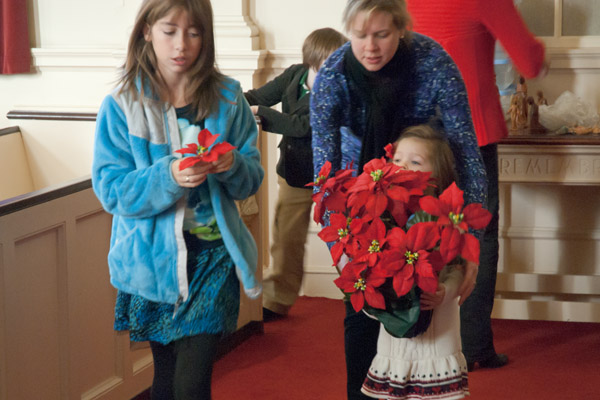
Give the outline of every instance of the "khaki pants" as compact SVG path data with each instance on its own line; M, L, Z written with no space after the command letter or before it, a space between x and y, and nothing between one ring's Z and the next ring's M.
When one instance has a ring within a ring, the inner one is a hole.
M306 239L309 225L312 205L312 188L298 188L288 185L284 178L278 177L279 191L275 211L272 239L271 252L273 263L269 268L264 271L263 288L263 307L280 314L286 314L297 298L302 282Z

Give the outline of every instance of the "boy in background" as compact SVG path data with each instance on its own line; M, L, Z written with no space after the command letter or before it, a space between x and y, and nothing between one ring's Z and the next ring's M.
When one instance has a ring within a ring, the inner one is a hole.
M248 90L245 95L255 116L260 116L263 131L283 135L279 147L280 154L276 169L279 189L274 218L273 235L271 249L273 264L264 272L263 289L263 318L265 322L285 316L298 297L302 281L306 238L310 221L310 213L312 205L312 188L304 186L313 181L313 168L309 114L310 92L319 68L329 55L348 40L344 35L331 28L322 28L311 32L304 41L302 49L303 62L289 67L281 74L258 89ZM282 112L269 108L281 102Z

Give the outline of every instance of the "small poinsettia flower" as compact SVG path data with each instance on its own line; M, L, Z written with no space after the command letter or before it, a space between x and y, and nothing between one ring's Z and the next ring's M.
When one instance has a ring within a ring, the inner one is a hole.
M377 269L369 268L366 263L351 261L343 268L340 276L334 282L344 293L351 294L350 301L355 311L358 312L364 307L365 302L372 307L380 309L385 309L385 300L383 294L377 290L385 282L386 277L380 274Z
M312 199L315 204L313 215L314 221L319 224L325 224L324 217L327 210L334 212L344 212L346 208L347 188L352 186L351 180L355 179L352 175L353 169L344 169L336 171L333 176L329 176L331 172L331 163L327 160L320 170L315 181L306 185L314 187L319 189L312 195Z
M404 170L395 164L386 162L384 158L371 160L364 166L363 173L359 175L353 187L349 189L348 205L351 209L351 215L357 215L365 212L373 218L377 218L386 210L390 211L400 226L406 222L408 212L412 207L407 206L411 200L423 195L423 191L427 187L430 173ZM416 199L411 202L416 204Z
M224 154L236 148L227 142L215 143L220 134L213 134L207 129L203 129L198 133L197 142L199 143L189 143L185 147L175 151L175 152L186 155L189 154L193 154L193 156L188 156L183 159L179 165L179 171L195 165L201 162L213 162L218 160L219 156Z
M355 236L360 248L357 258L360 261L365 261L371 267L375 266L384 252L384 248L386 247L387 235L386 226L380 218L375 218L369 223L368 227L363 233Z
M331 170L332 166L330 161L326 161L321 167L321 168L314 181L307 184L306 185L306 186L313 187L321 187L329 177Z
M437 273L442 267L440 258L432 257L431 254L440 239L439 230L435 222L422 222L414 225L406 232L400 228L392 228L388 236L388 243L392 249L381 261L382 266L393 278L393 287L398 297L405 295L415 284L425 291L434 292L437 288Z
M437 198L430 196L425 196L420 201L420 207L429 214L438 217L437 223L442 230L441 235L440 251L445 262L449 262L459 255L468 261L479 263L479 241L467 231L471 229L484 229L491 219L491 213L478 203L474 203L464 206L463 192L453 183Z
M325 242L335 242L331 248L330 251L332 257L333 265L338 265L341 257L352 244L352 240L353 236L351 234L350 226L352 219L347 217L343 214L339 213L330 214L329 225L323 228L317 235Z
M388 199L386 193L390 186L389 177L390 177L393 164L388 164L384 158L371 160L363 168L363 172L358 177L355 184L350 190L351 195L348 200L348 204L352 209L352 215L358 215L364 207L369 214L374 218L378 217L386 210L388 203Z

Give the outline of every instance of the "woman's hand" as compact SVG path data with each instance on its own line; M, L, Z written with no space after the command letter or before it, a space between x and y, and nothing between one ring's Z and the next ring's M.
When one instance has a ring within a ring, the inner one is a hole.
M467 262L464 271L464 278L462 283L458 290L459 301L459 305L462 305L475 288L477 274L478 272L478 264L471 262Z
M421 310L431 310L440 305L444 299L445 293L445 286L442 284L438 284L438 287L435 293L422 292L420 296L420 306Z
M193 166L187 168L183 170L179 170L179 165L184 158L181 158L171 163L171 171L174 178L178 185L182 187L191 188L197 187L205 181L208 173L210 173L213 167L213 163L200 162Z

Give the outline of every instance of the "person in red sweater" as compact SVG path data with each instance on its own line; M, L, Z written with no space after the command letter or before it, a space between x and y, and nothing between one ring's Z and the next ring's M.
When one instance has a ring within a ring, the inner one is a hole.
M499 209L498 186L498 167L497 142L509 135L495 82L494 65L494 51L497 38L520 73L526 78L542 77L547 72L548 64L545 60L545 49L543 44L532 35L525 25L512 0L407 0L408 9L413 21L413 30L430 37L439 42L455 61L464 79L476 134L486 169L488 184L488 208L493 217L482 238L479 269L475 289L461 306L461 335L463 350L470 371L477 365L482 368L495 368L504 366L508 361L508 356L495 352L491 322L491 313L494 300L499 248L498 239L498 213Z

